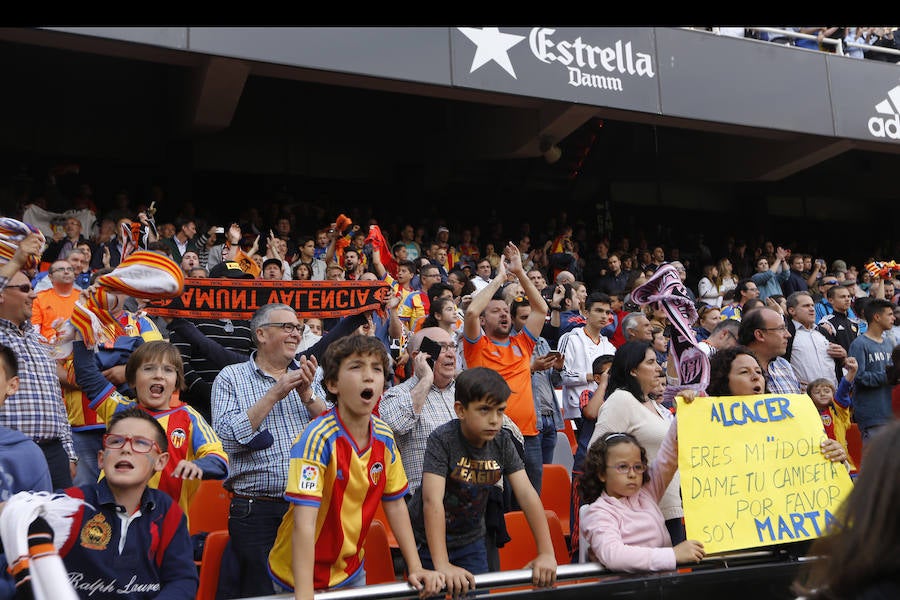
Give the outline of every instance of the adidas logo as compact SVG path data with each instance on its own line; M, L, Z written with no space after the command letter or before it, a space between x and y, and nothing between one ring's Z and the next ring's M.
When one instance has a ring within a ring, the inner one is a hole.
M882 115L886 115L891 118L884 118L877 116L871 117L868 122L868 128L870 133L875 137L881 138L900 139L900 84L888 92L888 98L880 102L875 106L875 110Z

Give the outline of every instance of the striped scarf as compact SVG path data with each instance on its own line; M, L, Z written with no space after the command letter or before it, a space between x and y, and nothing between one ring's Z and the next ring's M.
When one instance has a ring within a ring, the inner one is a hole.
M139 250L131 253L115 270L97 278L96 285L86 292L87 299L80 300L76 303L70 320L74 328L79 332L87 347L93 348L99 343L113 343L117 337L125 333L118 321L113 315L119 308L120 299L117 293L144 299L168 299L180 296L184 287L184 277L180 267L167 257L156 252Z
M7 217L0 217L0 264L4 264L13 258L20 243L29 235L33 233L38 234L43 242L46 243L46 238L40 230L32 225ZM40 262L40 256L29 256L23 268L29 270L36 268Z
M870 274L874 278L889 279L899 272L900 272L900 264L898 264L893 260L888 262L884 261L873 261L864 265L864 267Z

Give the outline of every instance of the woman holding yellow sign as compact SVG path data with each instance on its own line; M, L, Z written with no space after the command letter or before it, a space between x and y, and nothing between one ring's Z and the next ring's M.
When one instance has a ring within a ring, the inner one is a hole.
M750 349L739 345L718 352L710 359L710 380L706 391L708 396L738 396L766 394L765 386L766 382L761 366ZM822 453L832 462L843 462L848 460L849 456L846 449L838 441L828 438L821 442ZM692 394L692 390L684 390L679 394L684 396Z

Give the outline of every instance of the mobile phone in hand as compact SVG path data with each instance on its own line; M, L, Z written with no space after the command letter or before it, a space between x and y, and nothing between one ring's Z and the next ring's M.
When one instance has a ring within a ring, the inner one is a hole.
M422 340L420 347L420 351L428 354L430 356L426 360L433 371L435 360L440 354L442 349L440 344L425 335Z

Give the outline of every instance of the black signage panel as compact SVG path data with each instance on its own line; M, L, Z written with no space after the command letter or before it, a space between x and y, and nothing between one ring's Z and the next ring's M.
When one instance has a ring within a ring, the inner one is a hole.
M655 113L659 113L658 69L652 28L459 27L451 29L451 54L453 85L478 89L592 105Z
M831 91L835 108L835 130L837 136L862 140L892 143L900 143L900 71L894 63L834 56L828 58L828 71Z
M703 32L674 28L656 28L662 111L664 115L758 127L786 130L818 135L833 135L832 110L826 67L826 53L781 46L774 43L715 35Z

